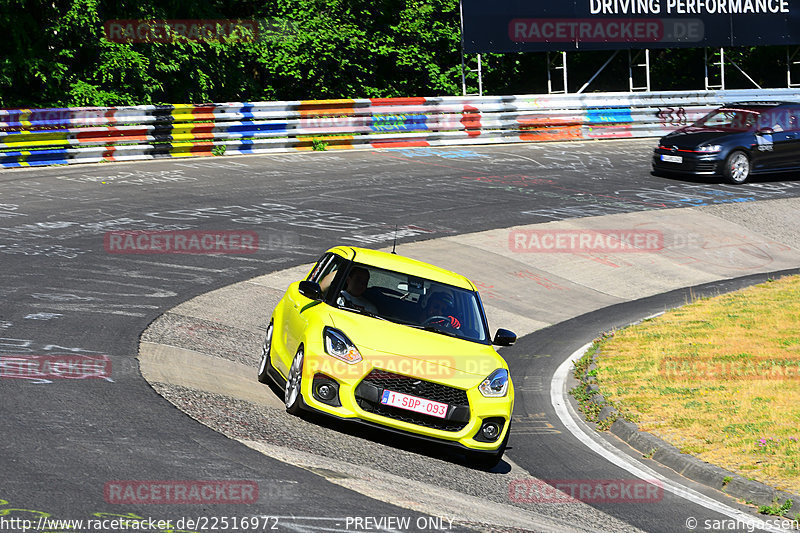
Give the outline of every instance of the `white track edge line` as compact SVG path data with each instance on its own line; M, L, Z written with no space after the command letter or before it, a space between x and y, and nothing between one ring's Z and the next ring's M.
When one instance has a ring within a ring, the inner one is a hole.
M551 383L551 402L560 420L577 439L590 449L615 465L646 481L657 480L662 483L664 489L682 498L729 517L745 527L777 533L785 533L787 529L777 528L765 521L717 501L703 494L669 479L628 456L610 444L593 435L593 431L582 421L567 400L567 378L574 362L584 355L593 343L587 343L572 354L560 365L554 374ZM695 529L702 529L702 525L698 525Z

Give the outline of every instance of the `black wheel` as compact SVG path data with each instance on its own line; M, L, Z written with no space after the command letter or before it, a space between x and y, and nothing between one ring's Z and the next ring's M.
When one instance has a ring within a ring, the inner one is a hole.
M302 371L304 356L303 346L301 345L293 359L286 381L284 398L287 412L294 415L299 415L302 409L303 402L301 389L302 379Z
M270 358L272 336L274 327L272 322L269 323L262 348L262 352L258 370L258 381L262 383L267 383L271 381L268 371L271 365L271 356Z
M742 184L748 179L750 172L750 161L748 156L744 152L737 150L728 155L725 161L724 169L723 170L725 179L729 182L735 184Z

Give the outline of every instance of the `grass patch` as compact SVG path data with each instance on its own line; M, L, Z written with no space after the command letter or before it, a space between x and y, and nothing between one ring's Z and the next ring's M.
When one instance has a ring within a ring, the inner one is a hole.
M641 428L704 460L783 490L800 492L800 338L800 276L791 276L713 298L703 298L648 321L617 332L597 344L596 370L593 374L605 399L632 419L637 420Z

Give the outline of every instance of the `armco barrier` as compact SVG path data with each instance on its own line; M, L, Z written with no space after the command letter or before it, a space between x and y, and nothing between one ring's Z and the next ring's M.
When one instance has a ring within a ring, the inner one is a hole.
M0 109L0 166L7 167L151 159L173 157L263 153L313 149L319 142L331 149L362 148L394 148L451 145L646 137L657 137L689 123L720 104L741 101L800 101L800 89L772 89L688 92L606 93L552 95L402 98L142 106L108 108Z

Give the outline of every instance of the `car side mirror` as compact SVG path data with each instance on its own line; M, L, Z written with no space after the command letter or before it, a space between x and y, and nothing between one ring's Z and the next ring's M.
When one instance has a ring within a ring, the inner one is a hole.
M322 300L323 296L321 288L319 284L315 282L307 281L301 281L298 287L298 291L304 296L310 299L315 300Z
M494 345L505 346L510 346L514 344L517 339L516 334L508 330L500 328L496 333L493 342Z
M757 132L758 135L770 135L774 133L774 129L767 127L766 127L759 129Z

